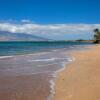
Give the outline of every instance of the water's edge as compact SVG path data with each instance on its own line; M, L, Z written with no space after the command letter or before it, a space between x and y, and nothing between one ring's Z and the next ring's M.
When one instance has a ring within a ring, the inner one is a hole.
M74 62L75 61L75 57L70 57L70 61L68 62L63 63L62 65L63 67L57 71L55 72L53 73L55 74L52 74L53 77L54 78L49 81L50 85L50 90L51 88L50 92L50 94L47 99L48 100L53 100L55 93L56 93L55 90L57 78L59 77L58 73L59 73L66 69L66 65L67 65Z

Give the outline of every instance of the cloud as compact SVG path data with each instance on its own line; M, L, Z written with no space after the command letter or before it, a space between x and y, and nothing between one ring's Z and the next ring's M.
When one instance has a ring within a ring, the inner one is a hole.
M57 38L57 35L59 39L60 38L66 36L68 35L66 34L74 34L72 35L77 34L84 34L88 33L86 34L91 33L91 34L93 33L93 29L98 28L100 28L100 24L35 24L30 22L30 20L23 20L20 22L24 22L26 23L15 24L8 22L0 23L0 31L6 31L14 33L20 33L33 34L42 36L46 37Z
M27 19L22 19L21 22L24 23L32 23L32 21Z

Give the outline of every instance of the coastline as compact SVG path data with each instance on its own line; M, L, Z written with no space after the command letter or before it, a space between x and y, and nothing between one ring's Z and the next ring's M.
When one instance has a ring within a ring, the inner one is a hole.
M54 100L99 100L100 98L100 77L99 79L100 73L100 67L99 69L100 61L100 45L96 45L96 46L91 47L91 49L83 51L74 52L71 54L75 57L75 61L74 62L69 64L65 69L65 70L62 71L58 73L58 77L56 82L56 86L55 89L56 93L54 97Z
M70 44L71 45L66 45L67 47L56 49L49 51L48 50L46 51L34 53L26 54L22 55L24 54L17 55L3 56L0 57L0 72L1 70L0 77L0 88L2 89L0 92L0 97L4 100L9 98L9 100L14 99L23 100L21 99L28 100L34 99L37 100L52 100L54 97L55 93L56 81L58 78L58 74L66 69L66 64L68 68L69 63L70 64L75 60L73 56L71 55L74 51L75 53L77 52L85 50L90 47L90 44L89 47L88 46L84 44L82 45L83 44L78 45Z

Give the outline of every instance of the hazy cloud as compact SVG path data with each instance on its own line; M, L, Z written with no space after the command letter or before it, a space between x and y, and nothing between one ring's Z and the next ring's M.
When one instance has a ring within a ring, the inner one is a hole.
M27 19L22 19L21 22L24 23L32 23L32 21Z
M35 34L39 35L37 34L41 35L40 34L44 36L44 35L49 37L51 34L53 38L53 34L55 36L63 36L67 34L81 34L92 33L94 28L100 28L100 24L41 24L43 25L39 24L35 24L30 22L30 20L23 20L20 22L25 22L23 23L18 24L8 23L4 22L6 23L0 23L0 31L6 31L14 33L22 33L31 34Z
M5 23L0 23L0 30L12 32L14 33L15 32L22 33L23 32L31 34L34 34L34 31L40 31L41 29L42 32L49 31L54 31L54 32L58 31L56 32L60 31L60 33L71 33L69 32L73 33L72 32L78 33L83 32L87 32L91 31L95 28L100 28L100 24L52 24L48 25L50 24L45 25L35 24L29 23L19 24ZM29 22L27 21L23 20L25 21L23 22Z

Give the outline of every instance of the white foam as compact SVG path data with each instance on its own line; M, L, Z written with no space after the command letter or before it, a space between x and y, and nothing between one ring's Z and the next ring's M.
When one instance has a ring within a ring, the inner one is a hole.
M10 58L16 56L26 56L27 55L31 56L34 55L32 56L37 55L43 55L51 52L40 52L42 53L38 53L28 54L20 55L8 56L0 56L0 59L6 58Z
M51 58L47 59L42 59L30 60L27 61L31 62L39 62L48 61L52 61L60 59L65 59L69 61L72 61L72 59L68 58Z
M48 53L52 53L50 52L40 52L42 53L39 53L27 54L24 55L43 55Z
M46 61L51 61L55 60L55 58L52 58L48 59L42 59L30 60L27 61L31 62L40 62L43 61L41 62Z
M49 83L50 83L50 87L51 91L50 89L50 94L47 99L48 100L52 100L54 96L55 92L55 84L54 80L50 80Z
M9 58L15 57L13 56L0 56L0 59Z
M56 50L51 50L54 51L58 51L58 49L54 49Z
M38 65L38 67L46 66L50 65L59 64L57 63L49 63L51 64L42 65Z

